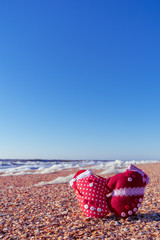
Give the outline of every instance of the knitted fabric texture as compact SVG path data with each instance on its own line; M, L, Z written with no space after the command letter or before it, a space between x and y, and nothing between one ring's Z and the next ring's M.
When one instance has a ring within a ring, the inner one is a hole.
M130 165L126 172L118 174L114 176L107 179L107 184L109 192L112 192L111 196L107 198L108 205L111 211L115 213L117 215L121 217L127 217L133 215L137 212L139 207L140 207L143 200L145 188L149 181L149 177L141 170L132 165Z
M75 190L80 206L84 213L88 217L96 217L98 218L103 217L109 213L110 211L115 213L117 215L124 218L135 214L143 201L145 188L149 181L149 177L140 169L131 164L128 168L124 173L117 174L107 179L94 175L91 170L84 170L78 171L74 177L70 182L70 184ZM107 196L110 192L110 196L108 198Z
M94 175L91 170L86 170L82 171L79 171L70 182L70 184L75 190L77 197L78 201L83 212L87 217L94 217L98 218L103 217L109 213L110 211L107 204L106 199L106 195L108 191L106 184L106 179L101 177L97 176Z

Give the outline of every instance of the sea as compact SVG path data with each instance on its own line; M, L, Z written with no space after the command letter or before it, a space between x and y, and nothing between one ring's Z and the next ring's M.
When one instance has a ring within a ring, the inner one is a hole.
M126 160L73 160L59 160L53 159L55 160L33 159L26 160L20 159L0 159L0 176L18 175L35 174L44 174L51 173L59 171L59 172L66 169L72 169L76 168L81 169L85 169L85 167L97 170L102 170L102 174L115 173L123 172L130 164L146 164L160 162L160 160Z

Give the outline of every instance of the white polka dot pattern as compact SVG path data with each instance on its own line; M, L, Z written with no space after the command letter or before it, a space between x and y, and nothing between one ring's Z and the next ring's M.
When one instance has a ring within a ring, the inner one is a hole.
M132 211L131 210L127 212L129 213L127 214L132 215Z
M90 207L88 205L84 205L84 208L87 209Z
M122 212L121 215L123 217L127 216L126 215L125 212Z
M97 208L97 211L100 212L101 212L101 208Z
M130 178L129 176L128 181L131 182L132 180L131 176Z
M81 177L77 179L76 184L78 191L76 191L77 196L80 206L87 217L97 217L97 218L106 216L110 211L107 204L106 200L106 196L108 192L106 184L106 179L102 178L98 176L94 176L93 174L90 174L88 177L87 174L84 174L84 178Z
M133 210L135 213L138 209L137 208L133 208Z

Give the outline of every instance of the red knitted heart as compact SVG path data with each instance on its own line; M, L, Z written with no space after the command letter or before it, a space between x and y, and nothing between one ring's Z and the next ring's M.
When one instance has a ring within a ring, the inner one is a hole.
M135 214L141 205L144 195L145 186L149 183L149 178L143 171L132 165L130 165L126 172L114 175L114 176L107 179L94 175L91 170L82 170L76 173L74 177L70 182L70 184L75 190L80 206L87 217L103 217L111 211L117 215L123 217L127 217ZM110 192L111 196L107 197Z
M145 186L149 183L149 178L143 171L132 165L130 165L126 172L118 174L114 176L107 179L107 185L110 192L112 193L110 197L107 198L108 205L111 211L115 213L117 215L123 217L127 217L135 214L140 206L143 199L144 195Z
M107 204L106 199L106 195L108 192L106 184L106 179L98 176L93 175L92 171L90 170L85 170L87 171L80 172L80 174L77 173L74 177L70 182L70 184L75 190L80 206L87 217L96 217L98 218L103 217L109 213L110 211Z

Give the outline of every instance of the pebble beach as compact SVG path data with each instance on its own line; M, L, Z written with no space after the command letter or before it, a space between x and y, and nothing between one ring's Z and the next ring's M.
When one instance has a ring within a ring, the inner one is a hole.
M25 239L42 239L65 240L77 239L78 240L85 239L94 240L103 239L110 240L121 239L136 240L134 239L160 240L160 163L154 163L150 164L136 165L145 171L150 176L150 181L145 190L145 196L142 205L136 215L125 219L120 218L111 213L105 217L100 219L92 218L88 218L84 216L82 211L79 206L74 191L69 185L69 183L64 183L46 184L60 176L64 177L76 173L77 169L70 169L48 174L41 174L4 176L0 176L0 192L1 196L0 201L0 239ZM113 175L102 175L106 178ZM94 173L99 174L98 170L93 171ZM47 183L41 186L41 182Z

